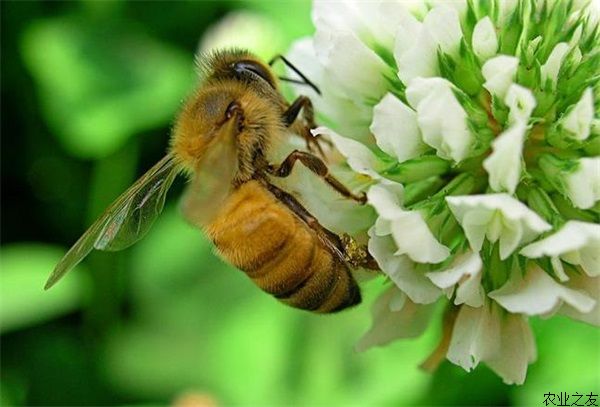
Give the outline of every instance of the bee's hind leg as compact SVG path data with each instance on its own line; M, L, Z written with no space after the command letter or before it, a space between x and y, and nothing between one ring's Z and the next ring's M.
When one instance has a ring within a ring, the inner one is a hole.
M319 239L342 261L348 264L353 268L363 268L373 270L380 270L379 266L375 260L368 251L366 246L358 244L352 237L346 234L339 236L322 226L319 222L296 198L272 184L268 183L266 185L273 195L293 212L309 227L316 232Z
M272 175L279 177L285 177L289 176L296 162L299 161L307 168L320 177L328 184L343 196L354 200L361 204L365 204L367 200L366 196L364 193L357 195L353 193L344 185L332 175L329 172L327 165L318 157L310 153L297 150L288 155L282 163L276 166L270 166L267 171Z
M359 244L354 238L347 234L344 233L339 236L346 262L355 268L359 268L360 267L372 270L379 270L380 268L375 260L368 251L368 248L364 245Z

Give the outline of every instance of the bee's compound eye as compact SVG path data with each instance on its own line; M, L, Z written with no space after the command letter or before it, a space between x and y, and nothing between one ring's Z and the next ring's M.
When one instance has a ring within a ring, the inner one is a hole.
M273 86L272 77L265 67L258 63L253 61L248 60L244 60L233 63L233 67L234 71L238 74L249 73L255 75L264 80L272 86Z

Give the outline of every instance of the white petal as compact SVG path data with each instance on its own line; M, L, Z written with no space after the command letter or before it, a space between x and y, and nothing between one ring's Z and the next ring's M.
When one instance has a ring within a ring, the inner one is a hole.
M563 128L571 133L573 138L579 140L584 140L589 137L594 116L594 104L592 88L587 88L580 99L568 113L562 118L559 121Z
M489 175L489 182L490 186L493 190L499 192L506 191L513 195L521 178L522 164L521 166L523 144L526 131L526 127L524 123L518 122L500 134L492 143L493 151L483 162L483 166Z
M377 1L364 2L348 1L338 1L334 2L317 0L313 3L312 18L315 26L336 31L349 30L368 45L376 44L384 48L391 49L393 45L396 25L405 18L409 16L416 20L410 13L405 4L401 2Z
M513 81L518 67L519 61L515 56L499 55L488 60L482 67L482 73L486 81L483 85L491 94L503 100L509 87Z
M416 157L422 154L428 147L422 140L416 117L416 112L406 105L392 94L388 93L374 108L374 112L373 121L370 128L374 135L378 146L389 155L396 158L400 162Z
M600 276L600 225L576 221L568 221L559 231L541 240L524 247L519 253L530 258L538 258L543 256L562 257L568 262L572 264L581 265L585 272L590 276Z
M452 56L457 57L459 53L459 48L462 37L462 32L460 24L459 17L457 10L442 4L433 8L426 16L423 23L443 52Z
M450 196L446 198L450 208L457 220L461 225L473 250L480 251L485 235L492 242L500 239L500 256L503 261L520 245L528 243L541 233L551 229L551 226L533 211L516 199L506 194L494 194L463 196Z
M379 216L387 220L394 220L403 215L402 205L404 188L401 184L389 182L384 184L374 185L367 192L368 203L375 208Z
M457 258L453 263L451 268L436 272L431 272L426 274L429 279L437 286L445 290L453 287L457 284L459 284L456 294L455 303L457 305L465 303L472 307L479 307L483 305L485 295L480 283L481 279L481 273L483 264L479 256L476 252L471 252Z
M590 277L583 275L571 275L569 282L566 284L569 288L586 292L588 295L596 301L594 308L588 312L581 312L575 308L565 303L558 311L559 314L565 315L573 319L585 322L600 327L600 277Z
M398 76L403 83L409 84L412 79L419 77L431 77L439 75L438 61L437 56L437 46L433 38L427 29L421 25L419 30L416 34L409 28L400 25L396 37L396 44L394 50L394 55L398 68ZM411 47L407 47L409 43Z
M330 76L329 79L347 96L351 98L357 98L361 101L372 100L379 100L386 92L388 84L384 76L390 69L381 58L361 41L352 32L321 29L317 25L317 30L313 40L316 53L318 59Z
M490 18L487 16L478 21L474 28L472 39L472 44L474 52L481 61L484 62L495 55L498 50L498 41L495 28Z
M348 30L352 31L358 35L361 31L366 29L360 15L357 2L351 1L340 1L334 2L317 0L313 2L312 13L312 19L315 25L324 28L328 28L334 30Z
M488 296L512 313L523 313L529 315L538 315L552 313L564 302L581 312L588 313L594 306L596 302L584 292L567 288L553 280L546 272L536 266L528 269L523 279L519 271L514 272L508 282L500 288L489 293Z
M460 366L469 371L477 366L480 361L490 358L500 350L500 319L499 310L492 304L489 303L481 307L475 308L464 305L461 307L455 322L449 347L447 354L447 358L452 362Z
M395 254L398 255L406 254L411 260L421 263L438 263L446 259L450 254L449 249L445 246L437 241L419 212L413 211L404 211L403 215L391 221L392 236L398 248Z
M396 17L396 27L394 49L394 54L397 61L400 56L415 46L415 39L424 29L423 25L412 13L408 12Z
M572 173L568 174L565 178L567 193L570 199L576 207L584 209L590 209L600 198L600 157L595 157L591 158L583 158L579 159L579 167Z
M372 112L370 107L344 95L336 85L329 79L329 75L322 65L318 63L312 39L308 37L295 42L286 56L303 74L320 87L322 94L318 95L311 87L300 85L292 85L297 95L305 95L311 98L316 111L337 124L337 130L346 136L360 140L367 139L369 135L368 127L371 121ZM287 70L287 77L298 78L297 74L291 70Z
M417 110L417 120L422 133L424 142L436 149L439 156L446 159L452 159L458 163L467 157L474 138L467 125L467 114L453 93L453 85L445 79L439 78L414 78L406 89L406 95L409 102Z
M473 307L481 307L485 301L485 290L481 284L482 274L481 269L480 272L470 276L463 282L458 287L456 291L456 297L454 302L456 305L463 304Z
M381 346L399 338L409 338L416 337L422 334L428 325L434 308L433 304L425 305L416 304L404 297L404 294L395 287L391 287L386 292L377 299L372 309L373 321L372 325L369 331L362 336L356 346L356 351L364 351L375 346ZM401 309L394 309L399 302L403 305Z
M564 58L568 52L570 47L567 43L562 42L555 45L548 58L545 64L540 67L542 83L544 83L549 79L552 83L553 88L555 87L562 62Z
M394 255L396 248L395 241L389 236L380 237L375 234L374 228L370 228L369 235L368 250L375 259L383 271L395 284L401 290L407 294L411 301L421 304L426 304L434 302L442 295L441 291L435 286L431 282L425 275L425 274L415 270L413 262L406 256L398 256Z
M484 362L501 377L506 384L520 384L524 383L528 365L537 359L537 355L534 337L527 321L521 315L507 314L502 320L500 334L500 350Z
M531 90L513 83L509 87L504 101L509 108L509 123L513 124L517 121L526 125L536 105L536 100Z
M378 23L376 24L378 29L384 32L378 36L379 43L387 49L393 49L396 40L397 28L400 26L405 27L411 31L417 30L420 23L410 11L406 2L392 2L383 0L378 2L374 5L370 2L364 2L364 7L368 9L376 9Z
M496 216L495 212L484 209L474 209L464 214L465 215L460 223L470 243L471 248L475 251L480 251L484 241L489 225Z
M401 207L403 188L400 184L393 183L381 184L370 187L367 195L369 204L373 206L381 218L386 220L385 226L378 222L375 230L380 237L382 229L389 230L396 244L396 249L393 253L398 256L406 254L414 261L425 263L437 263L443 261L450 253L448 248L438 242L419 213L405 210Z
M554 271L560 282L565 282L569 280L569 278L564 269L563 264L560 258L556 257L551 257L551 264Z
M319 127L310 131L314 135L327 135L331 140L337 149L347 160L349 166L358 173L367 175L375 179L381 179L377 172L380 168L381 164L378 158L365 146L357 141L341 136L332 130L325 127Z
M507 24L509 19L512 15L516 11L519 4L519 0L504 0L498 3L499 9L498 21L500 28L506 24Z
M312 38L308 37L305 37L294 42L286 55L286 56L303 74L313 82L319 84L319 86L323 86L325 72L323 68L319 63L315 63L316 55ZM291 85L296 89L296 93L308 95L315 104L319 102L316 92L310 87L302 85L296 85L292 83ZM295 72L288 70L288 73L291 77Z
M391 221L385 219L381 217L378 217L375 222L374 226L373 227L373 233L377 236L384 236L391 235Z
M463 276L470 276L479 273L481 269L482 263L477 253L473 252L469 252L469 253L458 257L453 263L451 267L444 270L426 273L427 277L437 286L443 289L449 288L460 282Z
M442 261L450 255L449 249L436 240L419 212L403 210L402 205L403 186L399 184L390 182L372 186L367 193L368 203L374 207L380 217L388 221L385 225L385 229L389 228L397 247L393 253L398 256L406 254L411 260L422 263L437 263ZM381 232L381 225L375 229L379 236Z

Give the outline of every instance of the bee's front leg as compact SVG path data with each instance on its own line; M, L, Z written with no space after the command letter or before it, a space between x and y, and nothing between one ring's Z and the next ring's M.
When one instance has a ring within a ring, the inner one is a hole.
M317 126L314 119L314 108L310 99L305 96L299 96L288 108L282 115L282 119L286 127L294 128L298 134L304 138L309 151L318 153L321 157L325 158L325 154L320 144L323 140L321 136L313 136L310 130L316 128ZM301 111L304 123L298 123L296 120L300 114Z

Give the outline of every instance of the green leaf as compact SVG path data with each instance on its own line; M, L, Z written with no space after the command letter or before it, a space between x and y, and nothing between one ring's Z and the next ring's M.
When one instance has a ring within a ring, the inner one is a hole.
M520 389L514 389L513 405L541 405L544 398L543 394L550 392L557 394L561 392L585 394L592 392L597 394L600 389L600 373L596 361L600 360L600 332L596 327L573 321L563 317L554 317L550 320L531 320L537 342L539 359L530 366L525 385ZM575 402L576 397L569 399Z
M25 33L22 42L22 51L26 64L39 86L39 95L45 117L58 139L71 154L85 158L95 158L107 156L116 150L135 133L170 123L182 97L192 89L192 55L186 55L176 49L160 43L129 25L112 20L86 20L68 17L43 21L31 24Z
M278 2L270 0L255 0L242 3L249 8L257 10L263 13L282 28L285 38L285 43L290 43L300 37L311 34L314 30L310 20L311 4L310 0L301 0Z
M82 303L86 287L86 276L80 272L83 267L79 266L71 275L51 290L44 291L43 286L46 279L64 253L64 249L37 243L25 243L6 246L1 248L0 321L0 332L6 332L33 325L70 312L78 308Z

